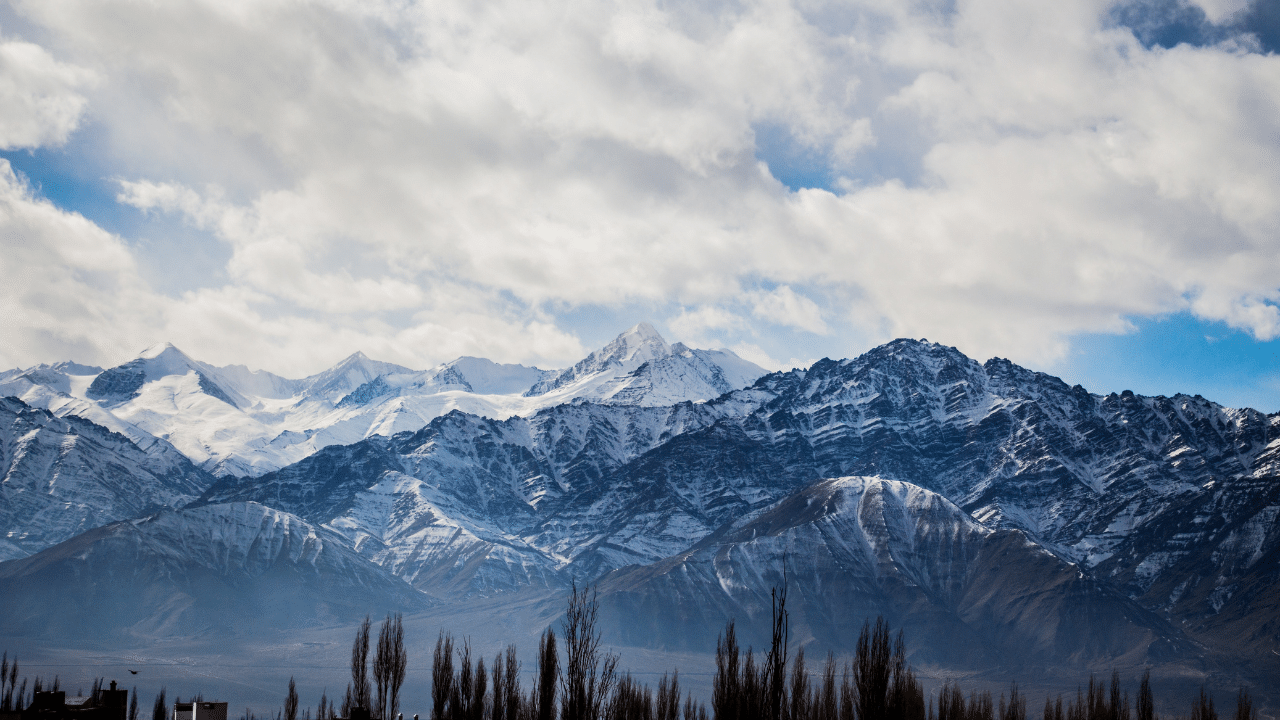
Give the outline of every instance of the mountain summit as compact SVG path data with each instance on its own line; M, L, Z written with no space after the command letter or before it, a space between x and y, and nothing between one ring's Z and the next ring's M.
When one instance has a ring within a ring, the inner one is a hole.
M297 380L239 366L218 367L196 360L169 343L156 344L124 364L108 369L74 367L91 375L72 375L58 366L0 373L0 394L19 396L27 403L62 415L76 414L123 434L146 447L159 437L214 475L257 476L297 462L326 446L351 444L372 436L417 430L437 417L455 410L499 420L579 399L603 403L649 406L708 400L751 383L765 371L726 350L692 350L679 343L668 344L649 323L639 323L570 368L559 372L465 356L422 372L355 352L325 371Z
M536 384L525 393L525 397L583 397L599 401L648 406L666 405L689 400L707 400L748 385L766 373L763 369L727 350L693 350L680 343L670 344L646 321L632 327L605 346L559 374Z

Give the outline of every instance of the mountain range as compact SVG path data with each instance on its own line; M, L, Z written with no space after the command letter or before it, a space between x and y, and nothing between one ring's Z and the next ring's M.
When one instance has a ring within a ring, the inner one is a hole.
M44 612L91 619L130 633L168 633L237 626L225 608L274 588L296 587L294 614L318 623L341 621L364 607L406 609L563 591L571 582L598 584L607 637L620 644L707 651L726 620L735 617L747 639L769 622L769 590L785 582L792 595L794 638L821 648L848 649L866 617L881 613L908 631L913 663L972 670L1013 665L1069 669L1152 664L1194 673L1271 671L1280 644L1280 415L1226 408L1198 396L1099 395L998 358L981 363L948 346L899 339L852 359L819 361L805 369L768 373L727 351L689 349L641 323L566 370L549 371L467 357L421 372L354 355L330 370L301 380L199 362L164 344L110 370L65 363L0 373L3 481L0 485L0 592L15 599L0 610L0 628L19 633ZM121 576L145 600L128 613L104 610L121 602L54 604L46 593L105 583Z

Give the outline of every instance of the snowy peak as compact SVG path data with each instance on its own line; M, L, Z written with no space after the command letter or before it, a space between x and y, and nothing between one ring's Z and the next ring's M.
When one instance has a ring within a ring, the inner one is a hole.
M160 343L145 350L135 359L101 373L92 382L86 392L87 397L108 404L120 404L138 397L146 384L171 377L184 377L192 374L200 392L222 401L234 407L239 407L247 402L244 397L219 385L214 378L215 369L191 358L170 343Z
M403 374L412 374L413 370L396 364L372 360L361 352L356 352L329 369L307 378L303 381L307 395L326 399L335 404L356 389L382 375Z
M47 366L53 370L69 375L78 376L91 376L99 374L103 371L102 367L85 365L71 361L63 361Z
M668 405L682 402L708 400L747 386L765 374L764 370L726 350L697 350L689 348L682 343L668 344L649 323L641 322L572 367L533 386L525 395L531 397L562 397L562 401L580 397L607 403L649 406Z
M545 378L555 375L554 371L548 371L518 364L501 364L482 358L463 356L441 367L457 373L468 385L472 392L479 394L495 394L502 395L523 393Z
M554 373L516 364L499 364L486 359L465 356L423 372L393 373L380 375L360 385L338 401L336 408L347 408L363 406L399 397L432 395L453 392L461 392L478 395L516 396Z
M745 645L768 635L772 589L786 583L791 635L814 649L852 648L866 618L882 615L916 629L908 652L919 660L954 667L1029 660L1070 665L1094 657L1143 656L1154 639L1164 634L1166 652L1198 651L1177 630L1083 575L1078 569L1033 544L1022 533L986 529L945 498L912 484L871 477L845 477L818 481L782 499L756 517L740 521L726 532L716 532L691 549L656 563L623 567L600 582L601 619L609 639L648 646L695 648L713 646L722 623L733 618Z
M641 322L621 334L611 342L553 378L539 383L527 392L527 396L541 395L603 375L616 376L632 372L646 362L670 356L673 349L649 323Z
M164 356L185 358L186 356L172 344L168 342L161 342L150 347L141 352L136 359L158 359Z

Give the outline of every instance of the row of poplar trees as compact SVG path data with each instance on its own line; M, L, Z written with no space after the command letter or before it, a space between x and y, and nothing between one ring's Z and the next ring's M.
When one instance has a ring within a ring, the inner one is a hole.
M602 652L596 625L598 602L595 592L573 586L562 628L565 662L560 664L559 638L552 627L540 637L533 687L526 694L521 686L521 664L514 644L497 654L488 670L482 657L473 661L469 640L457 647L452 635L441 632L433 654L431 720L638 720L679 720L681 696L677 674L661 678L656 698L650 688L617 671L618 655ZM690 720L707 720L706 708L687 697L683 714Z
M927 701L919 678L907 664L902 631L894 639L884 618L864 624L851 658L840 666L830 653L818 673L811 677L803 649L789 655L789 622L785 586L772 591L772 634L767 651L739 648L732 619L718 638L710 714L717 720L1027 720L1026 699L1015 683L995 701L989 691L963 693L958 684L946 683ZM469 640L457 643L452 635L441 631L432 658L431 720L709 720L708 708L687 695L682 704L678 672L662 676L655 691L617 670L619 656L602 651L596 625L599 604L595 593L573 586L560 638L550 627L540 637L533 686L526 693L521 686L521 666L515 644L498 653L487 668L484 657L474 657ZM371 627L368 617L357 632L352 652L352 678L340 711L322 696L318 719L351 718L356 708L367 708L371 717L391 720L399 713L399 694L406 670L402 621L398 614L383 621L373 662L373 684L367 674ZM1122 689L1118 673L1113 673L1109 687L1091 677L1087 689L1078 689L1075 698L1047 698L1041 720L1158 720L1148 672L1143 678L1134 703ZM1189 720L1220 720L1211 698L1203 690L1192 704ZM1259 720L1246 690L1239 692L1234 720ZM283 720L296 720L297 698L292 678Z
M340 707L331 703L326 695L322 695L317 710L317 720L334 720L338 718L351 718L362 713L367 717L389 720L399 714L401 689L405 679L408 662L405 648L402 616L397 613L387 616L381 625L371 667L369 662L372 624L368 615L357 631L351 654L351 679ZM282 720L297 720L299 701L294 680L291 676L282 714ZM310 718L309 709L303 717ZM246 711L246 720L251 715Z

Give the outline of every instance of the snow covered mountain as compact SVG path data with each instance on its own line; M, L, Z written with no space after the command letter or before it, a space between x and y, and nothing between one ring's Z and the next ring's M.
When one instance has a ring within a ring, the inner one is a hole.
M604 617L614 637L624 644L693 648L712 646L727 620L736 618L742 644L766 644L771 616L771 589L787 584L792 637L819 650L853 648L865 618L882 615L911 638L913 663L950 668L1034 663L1067 664L1084 656L1138 664L1150 661L1148 655L1190 654L1199 649L1170 624L1026 539L1021 532L988 529L941 496L911 484L874 478L848 477L821 481L785 498L754 518L731 523L688 550L655 564L620 569L600 582Z
M145 448L155 437L172 445L214 475L255 476L294 463L329 445L354 443L368 437L417 430L433 419L454 410L501 419L584 398L620 404L654 406L709 399L751 383L765 371L727 351L692 350L680 344L669 345L647 324L641 323L563 374L466 356L423 372L370 359L359 352L315 376L294 380L239 366L217 367L192 359L170 344L153 346L131 361L105 371L66 363L0 374L0 395L12 395L61 415L79 415L125 435Z
M422 610L427 605L424 597L354 552L333 532L310 525L292 516L250 502L165 512L99 527L30 557L0 564L0 595L5 598L0 630L6 637L79 637L106 644L123 636L195 635L213 632L226 636L262 630L277 630L321 623L351 622L369 613Z
M11 397L0 400L0 560L23 557L107 523L135 517L161 509L181 507L198 496L215 480L170 447L157 444L147 453L125 437L74 415L61 418Z
M572 367L537 383L524 394L528 397L541 397L562 402L570 399L581 398L612 404L651 406L669 405L688 400L706 400L749 385L765 373L762 369L726 350L692 350L680 343L669 345L649 323L640 323Z
M390 577L442 600L561 588L570 581L599 582L612 608L638 623L671 623L620 639L672 647L704 641L693 625L717 628L727 616L760 617L764 595L785 567L796 583L797 625L816 638L846 638L864 613L918 609L923 634L967 639L994 652L964 655L960 645L937 642L916 647L920 658L986 667L998 656L1075 663L1260 658L1280 643L1280 622L1273 600L1280 590L1280 416L1225 408L1199 397L1100 396L997 358L980 364L948 346L899 339L850 360L821 360L808 369L762 375L729 355L670 345L643 323L566 371L554 373L466 358L423 372L376 365L359 355L325 376L298 381L203 365L164 347L105 379L88 399L96 379L67 374L43 384L14 374L0 381L72 406L83 401L140 433L155 430L181 449L198 443L222 473L186 511L254 502L318 528ZM263 428L244 432L220 415ZM1014 644L997 652L1001 632ZM234 460L255 472L230 472Z
M945 497L990 531L1014 532L1111 590L1180 625L1192 606L1200 619L1220 617L1219 608L1262 619L1255 606L1276 592L1278 417L1222 407L1196 397L1099 396L998 359L979 364L950 347L902 339L849 361L823 360L808 369L762 376L754 385L707 402L653 408L580 401L501 421L454 412L418 431L323 451L295 466L254 480L225 478L207 492L203 503L245 499L276 505L341 530L378 562L431 590L447 574L447 592L494 592L526 582L553 584L558 577L590 580L629 566L662 563L826 478L860 475L904 482ZM1255 643L1273 642L1277 631L1261 619L1253 624ZM1213 644L1212 622L1203 621L1191 639ZM474 560L460 564L456 538L464 538ZM503 556L490 564L487 547L500 548ZM1185 581L1201 589L1175 591Z

